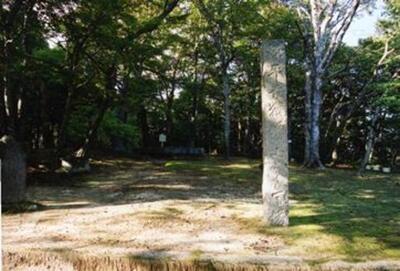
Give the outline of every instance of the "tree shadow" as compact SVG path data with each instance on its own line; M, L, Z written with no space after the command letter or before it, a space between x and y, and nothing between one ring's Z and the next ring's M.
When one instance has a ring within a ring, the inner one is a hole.
M84 207L97 207L103 205L118 205L151 202L166 200L211 200L260 201L261 172L258 168L257 162L253 161L251 166L242 164L243 160L235 160L227 162L218 159L185 161L181 160L165 161L149 161L113 158L94 161L92 173L88 174L67 175L63 173L55 174L33 174L29 176L28 201L37 204L38 208L17 208L11 213L40 211L52 209L70 209Z
M235 159L228 162L217 159L212 159L189 161L174 160L170 161L148 161L113 158L95 161L92 174L85 175L69 176L52 184L44 183L35 183L29 187L29 200L43 204L41 208L35 211L55 211L50 214L58 215L58 210L81 209L84 216L103 206L114 207L174 200L181 201L222 202L234 204L248 203L261 204L261 171L258 167L259 162L255 160ZM290 215L290 228L276 230L259 223L254 226L247 218L229 219L233 223L242 223L250 231L270 235L277 235L293 243L314 237L319 238L318 234L322 233L339 238L332 241L341 243L330 245L339 247L342 255L351 260L385 257L398 257L400 249L400 175L389 176L374 174L363 179L357 178L355 172L347 170L333 170L315 171L290 167L290 199L292 203ZM158 213L149 213L145 210L152 218L162 222L179 215L171 209ZM105 218L107 223L118 223L118 214ZM316 239L315 246L320 245ZM311 232L304 229L311 228Z
M314 225L322 227L321 231L342 238L344 252L351 258L356 259L362 256L372 257L380 250L395 251L387 253L388 257L399 255L400 245L400 188L398 184L399 176L394 174L390 177L379 174L372 174L365 178L356 177L356 172L345 170L330 170L322 171L316 174L314 171L293 169L295 177L291 180L305 189L297 194L292 194L292 199L311 206L315 206L311 214L298 214L290 217L291 227Z

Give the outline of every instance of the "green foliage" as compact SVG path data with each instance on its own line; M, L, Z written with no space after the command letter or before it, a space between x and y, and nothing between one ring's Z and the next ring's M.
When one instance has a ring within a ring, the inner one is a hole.
M140 135L138 129L135 125L134 121L132 121L125 123L118 118L114 112L108 111L105 115L97 135L97 143L105 149L112 149L113 140L117 138L124 142L127 148L132 149L138 146ZM78 107L71 117L68 126L67 132L70 142L74 145L80 145L84 140L88 131L90 122L95 114L97 113L97 108L92 106L83 105Z
M100 129L98 139L101 144L106 147L111 147L113 139L117 138L123 141L127 148L130 149L137 148L140 138L140 134L138 129L133 122L125 123L116 117L114 113L108 112L105 116Z
M304 135L304 44L297 25L297 16L285 6L266 0L237 1L182 0L175 6L174 0L136 1L129 0L57 1L44 1L32 8L32 1L5 1L6 5L15 6L17 12L13 22L5 23L12 18L10 10L4 10L4 27L0 40L5 45L5 37L11 41L2 53L0 72L5 81L1 81L1 98L5 89L15 94L7 108L20 108L15 121L5 120L3 107L0 102L0 130L10 129L10 123L16 123L18 136L30 149L51 148L74 148L83 143L93 129L98 133L92 139L97 147L112 148L118 138L127 145L127 151L137 148L158 147L158 136L162 131L168 134L168 145L201 147L210 152L221 153L223 146L224 96L222 92L222 70L226 64L229 77L231 110L231 136L232 154L255 156L261 155L259 46L263 39L284 39L287 43L288 64L287 68L291 157L299 161L303 159ZM376 153L388 153L395 157L398 144L399 110L399 52L400 48L399 25L399 0L387 2L387 14L380 23L380 36L362 41L358 46L350 48L343 44L337 52L326 76L324 107L320 121L322 130L321 155L328 163L333 149L338 151L338 162L356 163L363 155L371 108L381 108L386 114L379 122L380 139L376 146ZM382 56L387 42L390 53L377 70L377 64ZM222 56L216 42L216 33L219 38L226 56ZM100 125L96 129L92 128L98 115ZM61 143L66 122L66 142ZM347 125L340 127L341 120ZM107 114L100 114L104 108Z
M92 106L86 105L78 106L71 116L67 128L67 136L72 145L76 145L84 141L84 139L88 130L90 117L95 114L95 108Z

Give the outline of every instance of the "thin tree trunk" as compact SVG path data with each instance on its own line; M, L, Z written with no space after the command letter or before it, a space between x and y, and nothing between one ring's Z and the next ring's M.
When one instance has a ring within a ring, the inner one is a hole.
M316 72L312 72L309 70L306 74L306 79L305 90L306 94L305 101L305 108L306 116L305 127L305 155L304 166L312 168L318 168L323 169L324 167L320 159L319 149L320 143L320 127L319 123L321 107L322 103L322 80L320 75Z
M190 141L190 145L191 147L195 147L197 143L198 129L197 125L198 125L197 119L198 117L198 94L197 87L194 93L192 108L192 117L191 121L192 131L192 135Z
M251 140L250 133L250 117L248 113L247 116L245 118L245 125L243 139L244 137L243 144L243 150L246 155L250 154L249 153L249 147L248 147Z
M116 108L115 112L116 116L116 117L121 123L125 124L128 122L128 118L129 114L126 108L126 104L124 102L127 98L128 87L128 82L125 77L122 82L123 82L123 86L120 88L119 93L119 98L120 102ZM118 135L114 135L116 136L112 136L111 140L112 144L112 150L118 152L127 153L127 149L125 139Z
M95 139L97 135L98 127L99 129L100 125L109 106L110 99L107 96L102 103L100 107L99 111L96 117L90 126L88 132L82 145L75 154L75 157L83 160L87 160L89 155L89 150L91 145Z
M225 159L230 159L230 118L231 114L230 109L230 94L229 77L226 70L225 70L222 77L223 83L224 106L224 136L225 154L224 152Z
M365 153L362 159L359 170L358 171L358 175L363 176L365 172L366 165L369 163L374 146L375 142L376 132L376 127L375 127L379 117L379 110L376 111L378 112L373 113L373 114L370 125L368 126L368 130L365 147Z
M400 151L396 150L395 150L392 155L391 164L391 166L393 169L396 168L397 165L396 165L398 154L399 156Z
M341 142L341 136L337 136L339 137L336 137L336 140L333 146L333 147L330 152L330 156L331 162L330 166L336 166L339 159L339 155L338 148Z
M204 73L201 80L200 86L198 86L197 81L197 77L196 75L195 83L195 87L193 91L192 110L192 117L191 121L192 127L192 136L190 140L190 143L191 147L195 147L197 143L198 131L198 119L199 99L199 93L204 87Z
M96 138L98 129L100 125L104 118L104 116L110 105L111 100L111 96L107 92L113 93L115 91L115 87L117 78L117 70L114 64L108 70L106 74L107 78L105 89L106 93L100 106L98 113L96 117L89 127L87 135L81 147L75 153L75 157L85 161L89 158L89 150L93 142Z
M194 73L193 87L192 100L192 108L191 119L190 121L192 129L192 133L191 137L189 141L189 145L192 147L195 147L197 143L197 132L198 134L197 127L198 106L198 95L199 91L198 82L198 58L199 54L197 49L196 50L194 54L194 68L195 66ZM204 80L204 76L203 74L202 83ZM196 47L197 48L197 44Z
M18 99L16 94L17 94L15 90L7 87L6 92L6 109L8 122L8 129L7 133L16 137L17 125L17 103Z
M169 98L167 102L166 121L166 132L168 140L170 141L172 136L173 130L173 115L172 111L173 103L173 96L170 100Z
M313 167L322 168L324 167L320 159L319 149L320 145L320 114L322 102L322 92L321 90L322 82L320 78L316 77L315 80L315 87L313 95L312 111L311 134L312 134L310 143L311 147L310 154L310 159L307 163L309 167Z
M7 77L6 81L6 85L4 98L5 102L5 108L7 120L7 134L14 136L14 138L18 138L16 136L17 125L18 111L18 94L19 90L16 89L18 88L10 87L10 84L8 84L8 78ZM7 76L8 77L8 73Z
M49 99L48 94L48 90L47 90L44 82L41 82L40 85L40 102L41 106L40 115L40 122L38 126L43 126L42 132L43 140L42 144L44 148L54 148L55 144L54 139L54 133L50 118L49 117L48 107Z
M149 144L149 129L147 117L147 111L144 105L141 105L141 106L140 110L138 114L138 118L140 123L141 134L142 140L142 146L143 148L147 148Z
M243 139L242 134L243 133L242 124L240 118L237 121L237 151L240 155L241 154L243 153L242 142L242 137Z
M166 130L167 136L170 140L172 138L174 122L173 115L173 109L175 96L175 92L177 85L177 76L178 68L180 61L177 61L176 66L173 73L173 80L171 84L171 90L170 92L166 91L167 95L166 100Z
M68 79L66 83L67 91L67 96L61 123L58 130L57 147L57 151L58 157L66 144L66 130L72 110L72 105L73 105L72 101L75 93L77 89L76 82L75 78L79 61L81 56L86 39L79 42L74 48L72 52L68 55L69 59Z
M310 69L306 71L305 78L305 85L304 89L305 93L305 116L304 127L305 139L304 160L304 166L310 160L310 156L311 154L310 150L311 142L311 133L312 111L311 109L312 105L312 86L311 71Z
M10 78L9 69L11 62L11 54L12 50L15 45L14 28L17 22L18 13L24 12L24 6L25 4L23 0L16 0L10 5L8 15L3 14L3 10L0 11L2 16L4 29L1 29L2 35L1 46L2 44L1 53L1 61L2 67L0 67L1 73L1 80L0 115L2 123L0 125L2 129L1 133L12 135L15 137L16 133L17 119L17 94L15 89L11 89L9 82Z
M72 83L69 83L67 89L67 97L64 109L62 120L58 130L57 147L57 153L61 152L65 146L66 142L66 129L72 109L72 98L74 94L74 88L72 87Z
M7 123L5 101L5 77L3 74L1 79L0 94L0 135L5 134L6 130Z
M7 82L7 61L6 42L4 38L1 41L1 54L0 83L0 135L5 134L7 129L7 116L6 111L5 98Z

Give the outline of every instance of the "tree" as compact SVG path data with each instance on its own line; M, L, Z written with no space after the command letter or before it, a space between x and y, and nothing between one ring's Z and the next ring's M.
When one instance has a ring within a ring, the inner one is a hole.
M367 164L369 163L375 145L378 139L376 135L380 134L381 139L387 133L391 133L390 124L383 125L386 119L389 119L389 122L394 123L398 118L400 102L400 96L399 92L400 86L400 62L398 58L400 50L400 26L399 22L400 16L400 3L397 1L390 1L388 4L388 18L380 22L380 28L383 33L383 36L372 42L372 45L378 46L383 52L373 73L372 81L368 81L372 86L375 95L373 100L369 102L367 114L368 120L368 130L365 141L365 152L360 164L358 174L363 175ZM399 138L398 131L390 134L394 140ZM397 150L393 155L391 164L395 164L397 155ZM380 164L389 164L384 157ZM383 127L387 127L386 131Z
M240 1L236 0L224 1L212 1L196 0L195 4L200 13L207 22L207 26L206 30L210 38L210 41L215 48L219 66L219 70L220 82L222 86L223 99L224 103L224 142L225 158L230 158L231 124L231 114L232 71L234 68L234 61L237 56L238 50L243 44L243 40L249 37L254 31L254 26L261 26L260 22L266 22L259 11L261 5L266 4L266 1Z
M12 136L3 136L0 140L0 156L1 162L0 164L2 192L2 203L14 203L22 201L25 199L26 181L26 164L25 155L21 147Z
M323 97L322 88L327 70L332 61L334 55L340 45L344 35L349 27L361 4L361 0L333 0L329 1L321 0L312 0L308 2L293 2L289 1L288 4L296 10L300 21L298 27L302 34L304 43L305 66L305 84L304 88L305 96L305 142L304 165L308 167L315 167L324 168L320 158L320 115Z
M58 135L58 152L61 156L66 142L66 131L73 108L73 100L78 90L90 82L94 78L88 75L79 83L79 79L85 65L91 65L95 75L99 76L104 79L103 90L99 93L100 97L97 101L99 110L95 116L90 122L86 135L81 145L76 148L74 156L80 159L87 160L89 147L95 138L99 127L106 112L110 107L112 99L116 95L119 66L124 64L123 59L132 53L133 43L137 42L141 37L154 31L163 23L165 18L173 11L178 4L179 0L166 0L155 3L141 3L137 5L148 5L151 12L147 18L139 18L142 14L136 14L135 10L138 6L127 8L127 1L123 0L111 2L99 0L91 2L84 2L68 11L61 20L55 19L61 16L57 13L52 15L55 31L59 31L61 23L66 31L59 33L67 39L64 46L62 42L57 43L65 50L68 59L66 83L67 87L67 96L64 109L63 116Z
M220 65L220 76L221 76L224 100L224 130L225 158L229 159L230 155L230 143L231 121L231 111L230 98L231 90L229 74L229 67L234 57L234 54L232 46L232 38L233 33L232 29L228 29L229 26L233 28L236 26L228 24L226 20L229 13L229 9L232 8L235 3L223 3L227 1L215 1L212 5L210 1L207 7L203 0L200 0L195 2L200 12L208 22L210 27L210 34L213 45L217 48ZM231 38L230 41L226 38Z

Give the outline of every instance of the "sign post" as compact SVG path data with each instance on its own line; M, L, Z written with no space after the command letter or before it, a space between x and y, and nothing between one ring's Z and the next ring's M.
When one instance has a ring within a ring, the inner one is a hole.
M162 133L162 134L159 135L159 141L161 145L161 148L164 148L164 144L165 144L167 140L167 136L166 135Z

